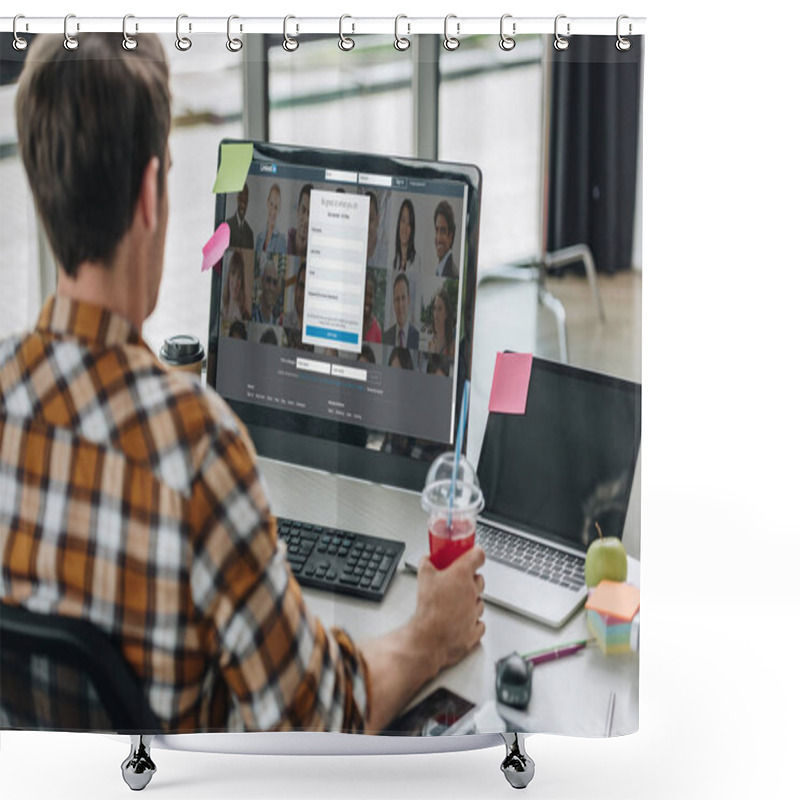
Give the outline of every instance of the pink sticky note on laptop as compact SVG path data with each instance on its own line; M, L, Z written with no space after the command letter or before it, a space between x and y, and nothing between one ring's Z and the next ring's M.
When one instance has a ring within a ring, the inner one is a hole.
M517 414L521 415L525 413L532 366L532 355L521 353L497 353L493 380L489 403L489 411L494 413Z
M227 223L223 222L219 226L215 232L202 249L203 257L201 272L204 272L219 262L230 243L230 229Z

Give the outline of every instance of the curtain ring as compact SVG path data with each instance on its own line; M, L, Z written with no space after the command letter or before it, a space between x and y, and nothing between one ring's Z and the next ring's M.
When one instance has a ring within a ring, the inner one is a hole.
M395 36L394 47L399 51L406 51L410 46L410 39L399 36L399 21L402 19L407 19L407 15L398 15L395 19ZM410 33L410 26L407 22L408 33Z
M243 46L242 40L238 38L233 38L231 35L231 21L240 18L236 15L232 15L228 17L227 26L227 38L226 47L231 52L237 52L241 50ZM240 31L242 30L242 26L240 24Z
M192 42L190 38L181 35L180 28L180 24L181 20L187 18L188 14L179 14L176 19L176 38L175 45L177 49L184 52L191 48ZM191 22L189 25L189 30L191 33L192 27Z
M618 50L622 52L628 51L631 47L631 43L630 39L626 38L621 35L621 21L625 19L630 19L625 15L620 15L617 20L616 30L617 38L615 45ZM632 31L632 25L628 22L628 34L630 35Z
M457 19L456 14L449 14L445 17L444 26L444 36L443 47L449 51L454 51L459 47L460 42L457 36L450 36L448 33L448 24L450 19ZM460 23L457 22L456 27L457 34L460 30Z
M561 51L566 50L569 46L569 40L561 36L558 31L558 24L560 19L565 19L568 17L563 14L556 15L554 26L554 40L553 45L556 50ZM567 36L570 36L570 22L567 22Z
M283 48L288 52L293 52L297 50L299 46L298 40L289 36L288 33L288 24L289 20L295 20L295 16L287 15L284 19L283 31L284 35L284 40L282 44ZM296 27L299 33L299 26Z
M500 37L499 46L502 50L507 51L514 49L516 42L514 38L504 33L504 24L506 19L512 19L512 14L504 14L500 20ZM512 33L516 34L516 24L515 21L512 25Z
M127 32L127 21L130 19L135 18L133 14L128 14L123 17L122 31L123 35L122 46L125 50L129 51L135 49L138 44L137 40L133 37L129 36ZM135 28L138 32L138 23L136 23Z
M78 39L70 35L68 31L68 24L70 19L73 19L77 16L74 14L69 14L65 16L64 25L64 40L63 44L64 48L70 51L74 51L79 45ZM76 23L76 31L80 31L79 23Z
M12 44L15 50L20 51L24 51L28 45L28 41L17 33L17 24L19 19L25 19L24 15L18 14L13 18L13 40ZM27 32L28 26L26 22L26 30Z
M340 17L339 24L339 39L338 46L343 51L351 51L355 46L355 41L350 37L344 36L343 27L344 20L353 18L349 15L345 14ZM355 26L353 22L352 29L353 33L355 30Z

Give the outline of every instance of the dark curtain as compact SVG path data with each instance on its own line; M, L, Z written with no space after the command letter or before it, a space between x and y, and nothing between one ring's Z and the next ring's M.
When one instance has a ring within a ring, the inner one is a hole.
M616 36L579 36L571 38L568 50L552 53L551 128L547 251L551 252L574 244L587 244L592 251L597 270L610 273L631 267L640 115L640 97L644 40L641 36L631 37L632 46L626 53L616 50Z

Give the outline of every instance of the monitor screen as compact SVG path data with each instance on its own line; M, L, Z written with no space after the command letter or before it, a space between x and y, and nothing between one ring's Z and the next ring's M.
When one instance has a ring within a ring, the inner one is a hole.
M548 536L579 550L585 550L598 534L594 522L599 524L604 536L622 537L637 459L641 432L641 384L534 357L524 415L489 414L478 467L478 477L486 499L485 516L496 521Z
M249 173L241 191L216 195L216 225L228 223L232 241L212 279L208 380L245 421L260 455L409 489L421 489L430 460L453 445L463 381L470 376L477 257L480 175L476 167L345 152L255 143Z

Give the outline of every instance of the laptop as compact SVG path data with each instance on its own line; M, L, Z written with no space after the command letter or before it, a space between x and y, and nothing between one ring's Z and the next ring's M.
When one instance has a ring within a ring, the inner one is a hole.
M641 432L641 385L633 382L534 357L524 415L489 414L476 473L485 497L485 507L478 521L476 540L486 551L484 599L549 626L560 629L584 603L587 595L583 570L587 548L597 536L597 524L605 536L622 537L638 455ZM410 553L405 565L414 571L424 551Z

